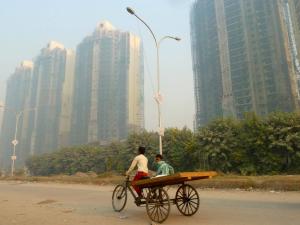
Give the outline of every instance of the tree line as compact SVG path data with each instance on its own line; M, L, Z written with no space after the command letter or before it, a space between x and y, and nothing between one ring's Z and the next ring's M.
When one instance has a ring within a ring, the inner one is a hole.
M300 173L300 113L275 113L263 118L257 116L249 112L242 120L226 118L213 121L206 126L200 128L194 132L186 128L181 129L173 128L166 129L163 139L163 153L164 159L172 165L176 172L183 171L190 171L213 170L224 173L231 173L245 175L290 174ZM26 165L32 175L74 174L77 172L86 172L93 171L97 173L112 171L122 173L128 169L132 159L136 154L138 146L145 146L147 150L146 155L149 160L149 169L156 170L154 158L158 151L158 137L157 133L144 131L145 132L131 134L127 140L114 142L107 146L101 146L96 144L83 146L64 148L52 153L33 156L27 160Z

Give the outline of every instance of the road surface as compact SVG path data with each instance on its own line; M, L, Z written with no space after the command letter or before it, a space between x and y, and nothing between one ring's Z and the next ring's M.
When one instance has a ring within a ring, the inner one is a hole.
M112 186L77 185L63 184L33 183L11 182L6 182L0 181L0 225L120 225L147 225L151 224L148 218L144 207L137 207L132 203L132 199L129 200L123 213L116 213L112 211L111 202ZM162 224L183 225L261 225L300 225L300 192L291 192L253 191L253 192L237 190L199 190L201 201L200 208L197 214L191 217L185 217L180 214L175 206L171 206L171 212L169 218ZM169 193L173 195L175 191L174 189L169 189Z

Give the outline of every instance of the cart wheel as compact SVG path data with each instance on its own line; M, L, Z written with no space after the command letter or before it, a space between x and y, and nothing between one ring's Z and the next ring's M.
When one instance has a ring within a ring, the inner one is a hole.
M117 185L114 190L112 196L112 203L113 209L117 212L119 212L123 210L126 204L127 200L127 192L126 187L125 187L122 185Z
M176 205L181 214L185 215L186 216L191 216L195 214L199 208L200 202L199 196L197 190L193 187L192 186L187 184L182 184L178 189L176 193L175 200Z
M152 221L160 223L164 222L168 217L170 212L170 200L167 192L162 188L154 188L149 191L149 192L147 196L146 205L147 214Z

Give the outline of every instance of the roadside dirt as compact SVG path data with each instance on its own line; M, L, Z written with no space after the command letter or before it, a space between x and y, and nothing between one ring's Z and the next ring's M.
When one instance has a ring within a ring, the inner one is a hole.
M129 198L125 210L121 213L117 213L112 210L111 201L111 197L113 186L59 184L49 183L5 182L0 180L0 225L120 225L130 225L134 224L141 225L148 225L152 223L147 216L145 207L138 207L133 204L133 199ZM201 201L200 209L193 217L185 217L180 214L176 208L176 206L172 206L170 216L164 224L181 225L194 225L198 224L209 225L251 225L255 224L274 225L300 225L299 217L300 205L300 192L253 191L231 190L198 189ZM175 188L169 188L168 191L172 199L176 190Z

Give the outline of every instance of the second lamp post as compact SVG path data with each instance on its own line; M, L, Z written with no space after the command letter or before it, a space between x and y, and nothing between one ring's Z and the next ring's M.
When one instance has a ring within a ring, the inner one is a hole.
M166 39L173 39L177 41L180 41L181 39L177 37L167 36L165 36L161 38L158 40L157 39L153 32L147 23L138 16L132 8L128 7L126 8L127 12L134 16L138 19L147 27L151 34L155 42L157 57L157 92L155 96L155 99L157 103L158 111L158 124L159 144L159 151L162 156L162 137L164 134L164 128L162 127L161 114L161 107L162 97L160 91L160 79L159 54L159 50L161 42Z

